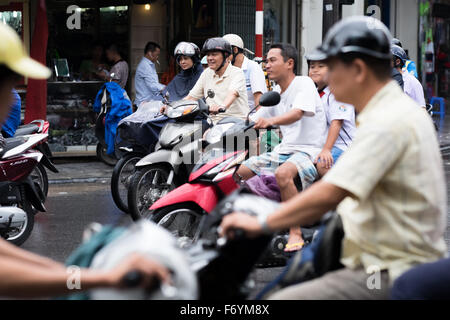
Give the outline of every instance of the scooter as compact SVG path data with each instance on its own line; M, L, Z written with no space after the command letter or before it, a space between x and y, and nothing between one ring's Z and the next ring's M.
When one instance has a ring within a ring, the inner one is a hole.
M159 140L154 152L141 159L136 165L136 171L133 175L128 190L128 206L129 212L133 220L139 220L152 204L172 190L184 183L188 180L189 174L195 165L195 160L201 155L201 149L198 142L202 139L204 133L211 127L211 123L204 120L208 119L209 108L203 99L196 101L183 100L167 104L168 108L166 113L168 118L176 121L166 124L160 133ZM202 120L199 120L199 115Z
M31 174L32 180L39 184L43 192L44 196L44 202L48 194L48 187L49 189L48 178L46 168L55 173L59 172L51 160L52 158L52 153L49 147L46 139L38 144L35 148L37 151L41 152L43 156L41 160L33 170ZM49 122L44 120L34 120L28 124L19 126L15 133L14 138L34 134L48 134L49 128ZM6 142L7 141L12 138L6 138Z
M241 150L233 151L224 150L223 143L232 142L236 136L238 140L245 141L245 134L255 124L240 119L230 118L225 118L212 128L205 137L204 146L209 147L209 151L205 152L190 174L189 182L179 187L155 202L145 214L143 218L152 220L172 232L178 239L180 246L183 247L197 240L201 220L213 210L221 200L240 187L240 181L235 176L235 172L240 164L245 160L248 150L243 145ZM280 100L280 95L275 92L267 92L260 98L260 105L265 107L277 105Z
M6 141L6 145L0 150L0 206L16 206L22 209L27 215L17 213L13 217L7 216L8 222L2 226L2 237L15 244L20 245L29 237L34 225L34 216L37 211L45 212L46 210L43 203L44 195L42 190L38 183L34 182L30 176L33 170L42 159L43 155L40 151L33 150L38 144L47 139L48 134L34 134L15 138L11 138Z
M164 229L149 221L142 220L125 230L113 240L96 253L89 267L96 270L109 270L124 261L129 254L139 253L157 261L169 269L171 276L171 285L156 282L149 290L134 287L140 284L142 277L138 272L132 272L125 277L130 288L121 290L107 289L97 289L89 291L87 299L96 300L203 300L207 301L228 300L243 300L247 298L254 288L248 278L254 267L268 246L272 237L266 234L255 238L247 238L244 233L236 230L234 239L217 238L218 227L224 215L228 214L231 209L243 211L251 215L266 215L273 211L278 204L266 199L265 206L246 206L246 198L234 203L234 208L228 208L224 211L222 206L212 212L205 223L201 239L185 250L180 249L174 236ZM210 233L214 234L214 239L207 239ZM90 241L97 241L94 234Z

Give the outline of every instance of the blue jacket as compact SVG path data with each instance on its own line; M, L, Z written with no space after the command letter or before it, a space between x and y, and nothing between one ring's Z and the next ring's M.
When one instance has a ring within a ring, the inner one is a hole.
M132 114L132 104L130 100L125 96L125 90L120 87L120 85L114 82L106 82L102 87L98 93L95 100L93 107L94 111L98 113L101 109L101 102L103 94L103 90L106 89L110 96L111 100L111 107L107 113L105 119L105 141L108 147L107 154L114 154L114 144L118 123L124 118Z
M15 100L8 117L7 119L1 128L1 129L6 135L6 137L13 137L15 133L18 126L20 125L21 121L21 99L16 90L14 88L12 92L13 93Z

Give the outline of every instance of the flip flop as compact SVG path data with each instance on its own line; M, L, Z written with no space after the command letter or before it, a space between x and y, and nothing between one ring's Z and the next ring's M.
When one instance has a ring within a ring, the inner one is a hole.
M288 253L293 252L294 252L298 251L302 249L305 243L303 242L295 242L297 243L287 244L286 243L285 248L284 252ZM296 250L286 251L286 249L291 249L296 247L298 247L298 249Z

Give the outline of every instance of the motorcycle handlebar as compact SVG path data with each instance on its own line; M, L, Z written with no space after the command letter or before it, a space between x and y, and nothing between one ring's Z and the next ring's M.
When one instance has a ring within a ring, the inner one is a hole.
M144 278L143 274L139 271L135 270L136 271L132 271L128 272L123 278L122 281L127 288L134 288L139 286L142 282ZM150 287L146 289L147 293L150 293L157 290L161 287L161 282L159 278L154 277L152 280L152 283Z

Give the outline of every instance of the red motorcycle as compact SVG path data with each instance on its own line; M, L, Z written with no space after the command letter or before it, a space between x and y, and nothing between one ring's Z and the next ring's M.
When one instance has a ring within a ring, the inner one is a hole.
M246 132L255 125L247 121L235 118L226 118L222 120L208 132L205 138L203 147L207 147L209 151L205 152L190 174L189 182L174 190L153 204L145 218L150 219L172 232L178 239L180 246L188 245L197 240L200 232L202 218L211 213L218 203L240 187L240 182L236 179L234 174L241 163L245 160L249 149L245 147L238 151L227 151L223 146L226 141L235 141L236 136L239 141L244 141ZM280 100L280 95L276 92L268 92L261 97L260 106L267 107L277 105Z
M0 207L17 207L22 209L27 214L22 216L18 217L16 213L6 214L7 210L2 210L2 214L0 217L0 236L17 245L21 245L29 236L33 228L35 211L46 211L44 204L44 194L39 184L33 181L31 174L36 167L42 160L44 156L41 152L35 150L42 142L46 141L48 134L33 134L6 139L4 146L0 148Z

